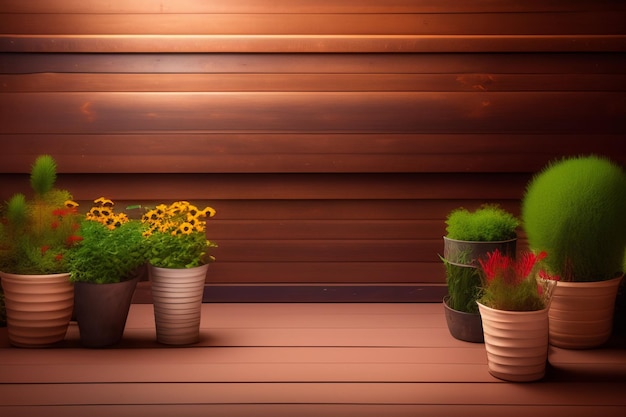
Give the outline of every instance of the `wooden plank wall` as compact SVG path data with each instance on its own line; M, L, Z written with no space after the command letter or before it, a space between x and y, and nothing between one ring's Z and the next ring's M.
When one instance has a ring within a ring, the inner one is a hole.
M551 160L562 155L597 153L625 164L626 102L626 5L620 0L530 0L526 1L402 0L232 0L19 1L0 0L0 200L27 187L27 171L36 154L50 153L59 161L59 185L70 189L84 205L103 194L123 204L187 199L215 207L218 213L207 234L219 244L208 282L214 284L371 284L442 285L445 281L440 260L445 215L453 208L495 202L517 213L524 187L531 175Z

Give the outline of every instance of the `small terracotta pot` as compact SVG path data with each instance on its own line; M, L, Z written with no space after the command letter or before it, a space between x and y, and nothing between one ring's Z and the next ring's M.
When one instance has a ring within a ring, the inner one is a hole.
M548 352L548 308L536 311L510 311L496 310L479 303L484 332L485 346L487 353L489 372L497 378L509 381L521 382L534 381L543 378L545 374Z
M157 338L158 343L173 345L186 345L198 342L201 317L201 307L208 264L193 268L181 269L162 268L150 266L152 285L152 291Z
M9 341L13 346L22 347L47 347L64 340L72 314L74 297L74 288L68 273L40 275L25 275L0 272L0 276L5 296L5 303L7 318L7 326Z

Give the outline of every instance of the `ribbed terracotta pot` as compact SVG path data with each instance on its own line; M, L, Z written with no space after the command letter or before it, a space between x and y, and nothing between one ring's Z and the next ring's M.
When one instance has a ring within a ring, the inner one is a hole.
M561 282L557 285L553 295L549 313L550 333L550 344L557 347L572 349L585 349L598 347L607 342L612 333L615 302L622 276L610 280L595 282Z
M208 264L193 268L181 269L162 268L150 266L150 271L152 283L152 291L157 338L158 343L173 345L186 345L198 342L201 317L201 307Z
M489 373L500 379L517 382L526 382L538 380L544 377L545 373L548 353L548 308L536 311L507 311L493 309L479 303L479 310L481 315L484 334L484 340L487 353Z
M131 302L139 277L139 276L122 282L101 284L82 282L75 283L75 313L80 333L80 338L82 346L98 348L110 346L118 343L122 338Z
M69 273L42 275L23 275L0 272L5 298L8 336L11 344L18 347L47 347L64 340L72 314L74 298L74 288L70 280Z

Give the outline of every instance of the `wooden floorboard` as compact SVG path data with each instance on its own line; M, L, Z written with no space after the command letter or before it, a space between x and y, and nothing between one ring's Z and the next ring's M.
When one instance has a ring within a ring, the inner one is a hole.
M351 304L203 304L200 344L184 347L167 347L156 342L152 304L132 304L123 341L119 345L106 349L81 348L76 323L71 324L65 341L49 349L22 349L9 346L6 329L0 329L0 415L5 416L202 416L411 416L420 415L439 416L472 415L490 416L567 415L571 417L592 415L621 416L626 408L626 351L623 344L613 342L599 349L574 351L550 348L548 372L545 379L536 383L507 383L488 374L484 345L458 341L448 334L441 303Z

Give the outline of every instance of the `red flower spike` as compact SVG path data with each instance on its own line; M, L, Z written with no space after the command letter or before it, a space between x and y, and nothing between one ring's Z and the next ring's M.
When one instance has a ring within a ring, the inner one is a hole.
M52 213L55 216L62 217L67 213L66 209L62 208L60 208L53 210Z
M528 252L524 253L521 260L515 264L518 281L525 279L529 275L533 269L536 263L545 256L537 255Z
M70 235L67 239L66 244L69 246L71 246L80 241L84 239L80 236L74 235Z
M490 281L497 277L499 274L508 270L512 262L510 258L503 255L497 248L495 251L487 254L486 260L479 259L480 266L483 270L488 281Z

